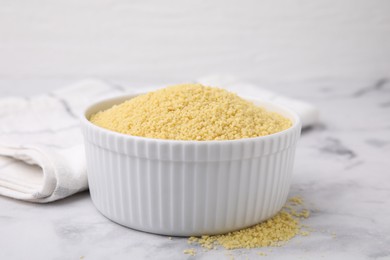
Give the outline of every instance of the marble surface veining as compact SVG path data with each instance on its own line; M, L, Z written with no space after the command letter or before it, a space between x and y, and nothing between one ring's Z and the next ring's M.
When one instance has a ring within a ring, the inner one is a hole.
M321 124L304 131L298 146L290 195L299 195L304 198L306 206L311 210L311 217L304 223L316 230L308 236L294 238L282 247L234 250L230 251L221 249L204 252L198 246L188 246L186 238L172 238L135 231L116 224L103 217L93 206L88 192L84 192L60 201L43 205L23 202L0 197L0 259L51 259L55 260L78 259L206 259L287 259L390 259L390 80L386 78L369 81L328 81L286 86L271 86L275 91L311 102L321 109ZM183 254L183 250L194 247L197 253L194 257ZM267 256L260 256L257 252L264 252Z

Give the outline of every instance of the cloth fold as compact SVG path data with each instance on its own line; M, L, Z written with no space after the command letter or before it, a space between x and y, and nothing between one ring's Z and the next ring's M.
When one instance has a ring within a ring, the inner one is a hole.
M0 180L0 193L6 196L29 201L40 202L47 202L68 196L77 192L84 190L87 186L87 178L85 172L84 154L84 149L82 145L76 145L73 147L61 149L53 149L42 145L38 146L0 147L0 154L14 159L8 160L9 164L5 166L7 172L2 172Z
M99 99L126 93L143 92L155 89L152 88L135 89L115 86L98 80L87 80L52 92L28 98L20 97L12 97L0 99L0 195L31 202L45 203L64 198L88 188L83 141L78 118L85 106ZM241 94L277 102L281 100L300 115L304 126L308 126L317 122L318 118L318 112L316 108L306 103L292 99L282 97L266 90L261 89L253 85L234 81L224 82L223 78L212 78L198 80L198 82L218 86L225 86L229 89Z
M122 89L97 80L87 80L55 91L30 98L18 97L3 98L0 102L0 195L27 201L44 203L61 199L88 188L83 141L78 116L86 105L100 98L118 95L124 92Z

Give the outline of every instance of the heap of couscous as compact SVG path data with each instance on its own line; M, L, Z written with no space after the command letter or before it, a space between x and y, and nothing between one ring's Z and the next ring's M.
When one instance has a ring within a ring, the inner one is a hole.
M212 87L207 87L200 84L183 84L169 87L138 96L106 110L97 113L91 116L90 121L97 125L110 130L131 135L152 138L178 140L196 140L200 141L213 140L230 140L263 136L268 135L285 130L292 125L290 120L276 113L268 111L223 89Z
M302 230L302 226L300 223L300 219L309 217L310 213L307 209L303 208L303 200L299 197L291 197L282 210L278 214L267 220L251 227L221 235L216 235L196 237L191 237L187 240L189 244L197 244L208 250L215 249L220 246L226 249L254 248L258 248L272 246L279 246L283 243L288 241L297 235L307 236L310 233ZM196 254L195 248L191 250L192 255Z

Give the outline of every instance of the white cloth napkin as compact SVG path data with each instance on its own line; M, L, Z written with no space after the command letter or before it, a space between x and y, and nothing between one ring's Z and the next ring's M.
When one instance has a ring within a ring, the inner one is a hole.
M88 188L82 135L79 126L78 116L85 105L102 97L117 95L123 92L119 88L100 81L88 80L53 92L29 98L19 97L3 98L0 102L0 195L33 202L51 202L68 196Z
M78 117L81 113L83 108L90 103L102 98L119 95L125 92L145 92L155 88L150 88L141 90L119 87L95 80L88 80L45 94L29 98L20 97L4 98L0 101L0 195L27 201L43 203L61 199L88 188L85 160L82 135L80 130ZM240 94L276 101L281 100L284 104L297 111L301 116L304 126L314 124L318 119L318 111L310 105L296 100L284 98L268 91L262 90L253 85L230 81L226 86ZM223 80L219 79L222 83L216 82L216 77L197 81L222 87Z

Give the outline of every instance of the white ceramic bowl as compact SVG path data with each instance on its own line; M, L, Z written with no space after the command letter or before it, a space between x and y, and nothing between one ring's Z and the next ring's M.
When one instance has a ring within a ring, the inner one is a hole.
M291 128L278 133L262 137L223 141L184 141L144 138L117 133L94 125L88 119L93 114L134 97L133 95L110 99L93 104L85 112L82 123L85 142L89 188L93 202L99 211L108 218L127 227L148 232L176 236L185 236L224 233L256 224L276 214L285 204L289 190L296 143L300 135L301 125L299 118L295 113L287 109L271 103L251 100L256 104L281 114L293 121Z

